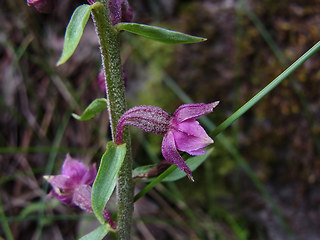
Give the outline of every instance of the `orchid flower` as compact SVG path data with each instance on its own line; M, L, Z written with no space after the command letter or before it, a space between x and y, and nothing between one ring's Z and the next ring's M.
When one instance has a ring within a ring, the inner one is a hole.
M193 181L191 170L179 154L178 150L186 152L191 155L202 155L206 153L205 147L213 143L213 141L207 134L196 119L213 111L213 109L220 103L217 101L209 104L200 103L198 104L185 104L179 107L172 116L160 108L152 106L137 106L130 109L123 114L119 120L117 127L116 144L122 144L123 140L123 131L125 125L133 125L147 132L151 132L157 134L164 135L162 143L162 154L166 160L174 164L186 173L189 178Z
M52 0L27 0L28 7L29 6L34 6L37 10L38 11L42 13L50 13L48 12L52 11L53 7L54 4Z
M68 154L63 164L62 169L62 174L53 176L44 176L45 180L47 180L51 185L53 189L50 191L49 196L57 198L61 202L66 205L78 207L86 212L93 213L91 202L91 194L92 186L97 174L97 172L95 164L88 168L81 162L70 157L70 155ZM115 224L112 219L110 213L104 208L103 215L107 220L112 228L116 228Z

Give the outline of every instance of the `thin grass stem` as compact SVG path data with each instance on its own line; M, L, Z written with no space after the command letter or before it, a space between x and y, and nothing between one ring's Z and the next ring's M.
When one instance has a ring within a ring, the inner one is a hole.
M235 121L245 113L265 96L279 84L291 74L306 61L314 54L320 49L320 42L318 42L310 49L291 65L282 73L264 88L259 92L245 104L240 108L233 114L216 128L212 133L211 136L214 137L221 133L223 131L228 127Z

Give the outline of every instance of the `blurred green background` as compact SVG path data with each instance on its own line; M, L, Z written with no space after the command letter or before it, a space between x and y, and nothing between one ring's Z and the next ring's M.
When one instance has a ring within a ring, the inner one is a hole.
M214 151L204 164L193 173L196 182L185 179L172 183L161 184L135 204L133 239L270 239L274 240L299 239L316 240L320 238L320 191L319 187L320 165L320 55L316 54L294 73L224 132L215 138ZM77 239L98 225L94 217L62 205L57 201L46 196L50 188L43 180L42 175L58 174L66 153L88 164L98 162L105 149L106 140L111 140L107 114L103 113L88 122L78 122L70 116L72 112L81 113L93 99L104 96L97 84L97 76L101 66L97 39L91 19L75 53L67 63L58 68L55 65L61 53L65 28L75 8L86 1L57 1L49 14L41 14L21 0L2 1L0 3L0 128L0 239ZM153 42L127 33L122 33L122 58L127 80L127 94L130 106L141 105L152 105L160 107L169 112L174 112L179 105L190 101L207 103L220 100L220 104L203 124L208 131L223 121L277 76L320 39L320 2L315 0L281 0L201 0L197 1L165 0L136 0L130 2L135 12L134 21L163 27L207 38L205 43L176 46ZM163 137L145 133L135 128L131 128L135 167L163 160L159 149ZM138 183L135 188L137 192L146 184ZM112 210L115 204L113 199L109 205Z

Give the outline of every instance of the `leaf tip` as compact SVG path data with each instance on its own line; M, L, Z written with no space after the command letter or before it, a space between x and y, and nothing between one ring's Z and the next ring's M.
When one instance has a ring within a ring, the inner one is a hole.
M74 113L72 113L72 117L78 120L81 120L81 116L78 115Z
M61 58L60 58L56 64L57 68L58 67L64 63L66 62Z

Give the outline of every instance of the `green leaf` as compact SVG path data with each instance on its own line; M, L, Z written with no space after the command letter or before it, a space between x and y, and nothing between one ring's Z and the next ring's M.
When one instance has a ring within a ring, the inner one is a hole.
M208 157L212 152L214 148L210 148L207 152L206 154L198 156L190 157L190 158L186 160L186 163L192 171L196 170ZM186 176L186 173L178 168L175 169L175 170L162 180L162 182L169 182L176 181ZM143 174L143 170L146 171L152 170L150 169L150 165L146 166L145 165L145 168L142 167L138 167L138 168L134 170L134 173L142 175ZM156 178L147 178L149 179L144 179L145 182L150 182L154 180Z
M90 119L94 117L95 115L99 113L107 107L107 100L104 98L99 98L97 99L96 99L92 102L90 104L85 110L81 116L78 115L74 113L71 115L78 120L85 121Z
M146 186L137 194L136 194L134 198L134 202L135 202L139 199L146 194L154 187L159 183L163 181L174 181L179 179L187 175L179 169L174 165L171 165L168 169L154 179L150 179L151 182ZM211 153L213 150L213 148L210 148L205 155L193 157L189 158L186 162L191 169L194 170L203 162L204 162ZM191 164L192 160L194 162ZM179 172L174 172L176 171L181 171Z
M102 224L94 230L82 237L78 240L102 240L108 233L110 229L111 228L107 225L104 225Z
M134 169L132 173L132 177L135 178L141 178L147 173L151 170L156 168L157 166L157 164L152 164L150 165L146 165L140 166Z
M84 4L77 7L72 16L66 29L63 50L62 55L57 63L57 67L58 66L64 63L71 57L75 50L80 40L83 33L83 31L88 21L93 5Z
M124 160L126 152L126 144L117 145L113 142L108 142L106 151L102 157L98 172L94 183L92 189L92 205L93 211L97 218L103 224L105 221L102 214L106 204L108 201L116 185L117 179L118 174Z
M212 148L208 150L206 154L198 156L191 157L187 160L186 161L187 164L190 168L192 172L193 171L197 169L208 157L212 152L213 150L213 148ZM186 173L177 168L168 176L161 181L165 182L176 181L186 176Z
M181 44L194 43L201 42L207 40L204 38L198 37L170 30L159 27L142 24L134 23L119 23L115 26L120 32L120 30L124 30L141 36L147 38L157 41L158 41L171 44Z

